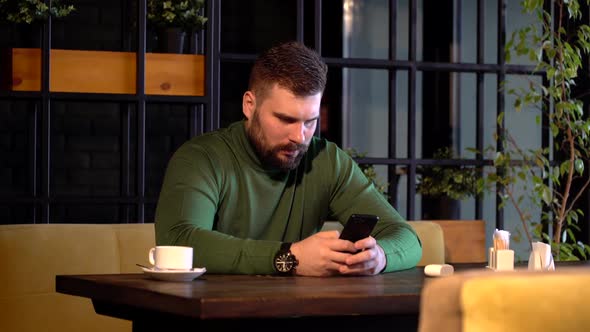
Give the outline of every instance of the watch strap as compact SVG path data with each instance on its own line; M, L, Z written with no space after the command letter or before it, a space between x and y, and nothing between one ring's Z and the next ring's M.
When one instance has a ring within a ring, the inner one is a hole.
M282 252L286 252L290 251L290 248L292 244L291 242L283 242L280 247L279 251Z

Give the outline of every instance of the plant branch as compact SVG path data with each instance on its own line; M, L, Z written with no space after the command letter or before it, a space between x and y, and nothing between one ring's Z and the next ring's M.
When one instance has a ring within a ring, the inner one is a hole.
M566 207L569 197L569 193L573 179L574 172L575 150L574 143L574 139L570 128L566 129L567 141L569 144L569 161L567 177L563 193L563 197L562 202L555 220L556 224L556 229L553 235L554 236L554 240L558 245L560 242L561 236L560 236L563 223L564 219L565 219Z
M540 20L515 31L506 48L509 57L512 52L520 56L527 55L536 65L532 74L545 74L542 84L527 77L528 84L518 85L507 92L516 97L514 107L518 113L525 106L540 110L547 127L541 128L550 134L550 142L539 149L521 149L512 135L505 130L503 135L496 134L496 155L493 165L499 169L487 178L506 189L497 192L503 201L512 203L517 212L530 241L529 227L533 224L532 216L522 204L525 196L542 209L540 225L551 227L551 233L540 230L542 238L550 243L557 260L564 259L577 259L577 252L586 257L590 250L588 245L580 247L571 231L580 228L576 225L582 212L576 209L576 204L590 187L590 176L583 166L590 165L590 121L584 113L584 101L573 97L573 88L579 79L578 75L581 70L585 72L587 64L584 57L590 53L590 26L584 22L577 23L579 19L587 20L582 14L590 4L590 0L584 0L584 10L577 1L551 0L551 10L544 10L545 1L521 1L524 14L535 12ZM544 30L540 32L535 26L540 23ZM503 111L497 118L498 124L504 115ZM589 95L590 91L584 91L581 96ZM502 145L506 151L498 150Z
M529 243L529 245L532 251L532 238L529 231L527 226L527 222L530 220L530 217L527 217L515 199L512 190L506 188L505 186L506 192L512 204L515 208L518 214Z
M573 209L575 202L577 202L583 193L585 193L587 188L590 184L590 175L586 180L584 184L573 199L569 203L569 207L567 208L565 213L567 214L569 211Z

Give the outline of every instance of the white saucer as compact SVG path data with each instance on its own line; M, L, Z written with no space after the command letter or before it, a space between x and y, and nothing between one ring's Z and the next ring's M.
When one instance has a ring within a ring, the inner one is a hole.
M195 268L191 270L183 270L179 271L175 270L156 270L153 268L142 268L143 272L149 276L155 279L166 281L191 281L200 276L206 272L206 268Z

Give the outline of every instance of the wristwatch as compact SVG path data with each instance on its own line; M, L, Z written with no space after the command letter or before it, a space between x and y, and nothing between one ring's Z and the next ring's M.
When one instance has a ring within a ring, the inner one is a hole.
M298 261L295 256L290 250L291 244L293 244L289 242L281 243L281 246L279 250L276 254L274 258L274 266L276 270L279 274L285 275L290 274L295 270L298 264Z

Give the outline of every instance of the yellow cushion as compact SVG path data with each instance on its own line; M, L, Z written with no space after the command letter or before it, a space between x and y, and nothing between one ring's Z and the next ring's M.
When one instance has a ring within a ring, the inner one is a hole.
M478 332L482 331L524 332L590 331L590 317L587 313L587 302L590 297L590 290L587 286L590 282L590 269L586 267L558 267L556 271L544 272L527 271L526 268L505 272L496 272L482 267L456 273L452 276L440 278L426 278L421 295L419 326L418 332Z
M560 273L553 272L537 273L531 273L473 278L466 281L461 292L461 298L463 314L463 332L497 331L510 332L531 332L542 331L546 332L571 331L590 331L590 316L588 312L588 301L590 297L590 270L586 269Z
M117 224L111 225L116 232L116 237L118 242L120 262L120 273L136 273L141 271L135 264L150 265L148 258L148 250L155 245L155 233L154 224L148 223L150 224Z
M35 331L57 332L72 331L124 331L129 332L133 329L130 321L113 318L95 313L91 300L79 297L56 293L47 293L22 296L0 297L0 331L6 332Z
M90 300L62 294L55 293L55 276L59 274L97 274L120 273L141 273L141 269L134 264L147 264L148 249L155 245L154 224L28 224L26 225L0 225L0 262L3 266L0 276L0 331L131 331L130 322L96 314Z
M416 266L424 266L430 264L441 264L445 263L445 248L443 231L440 225L436 223L428 221L409 221L408 223L413 227L421 241L422 245L422 257Z

